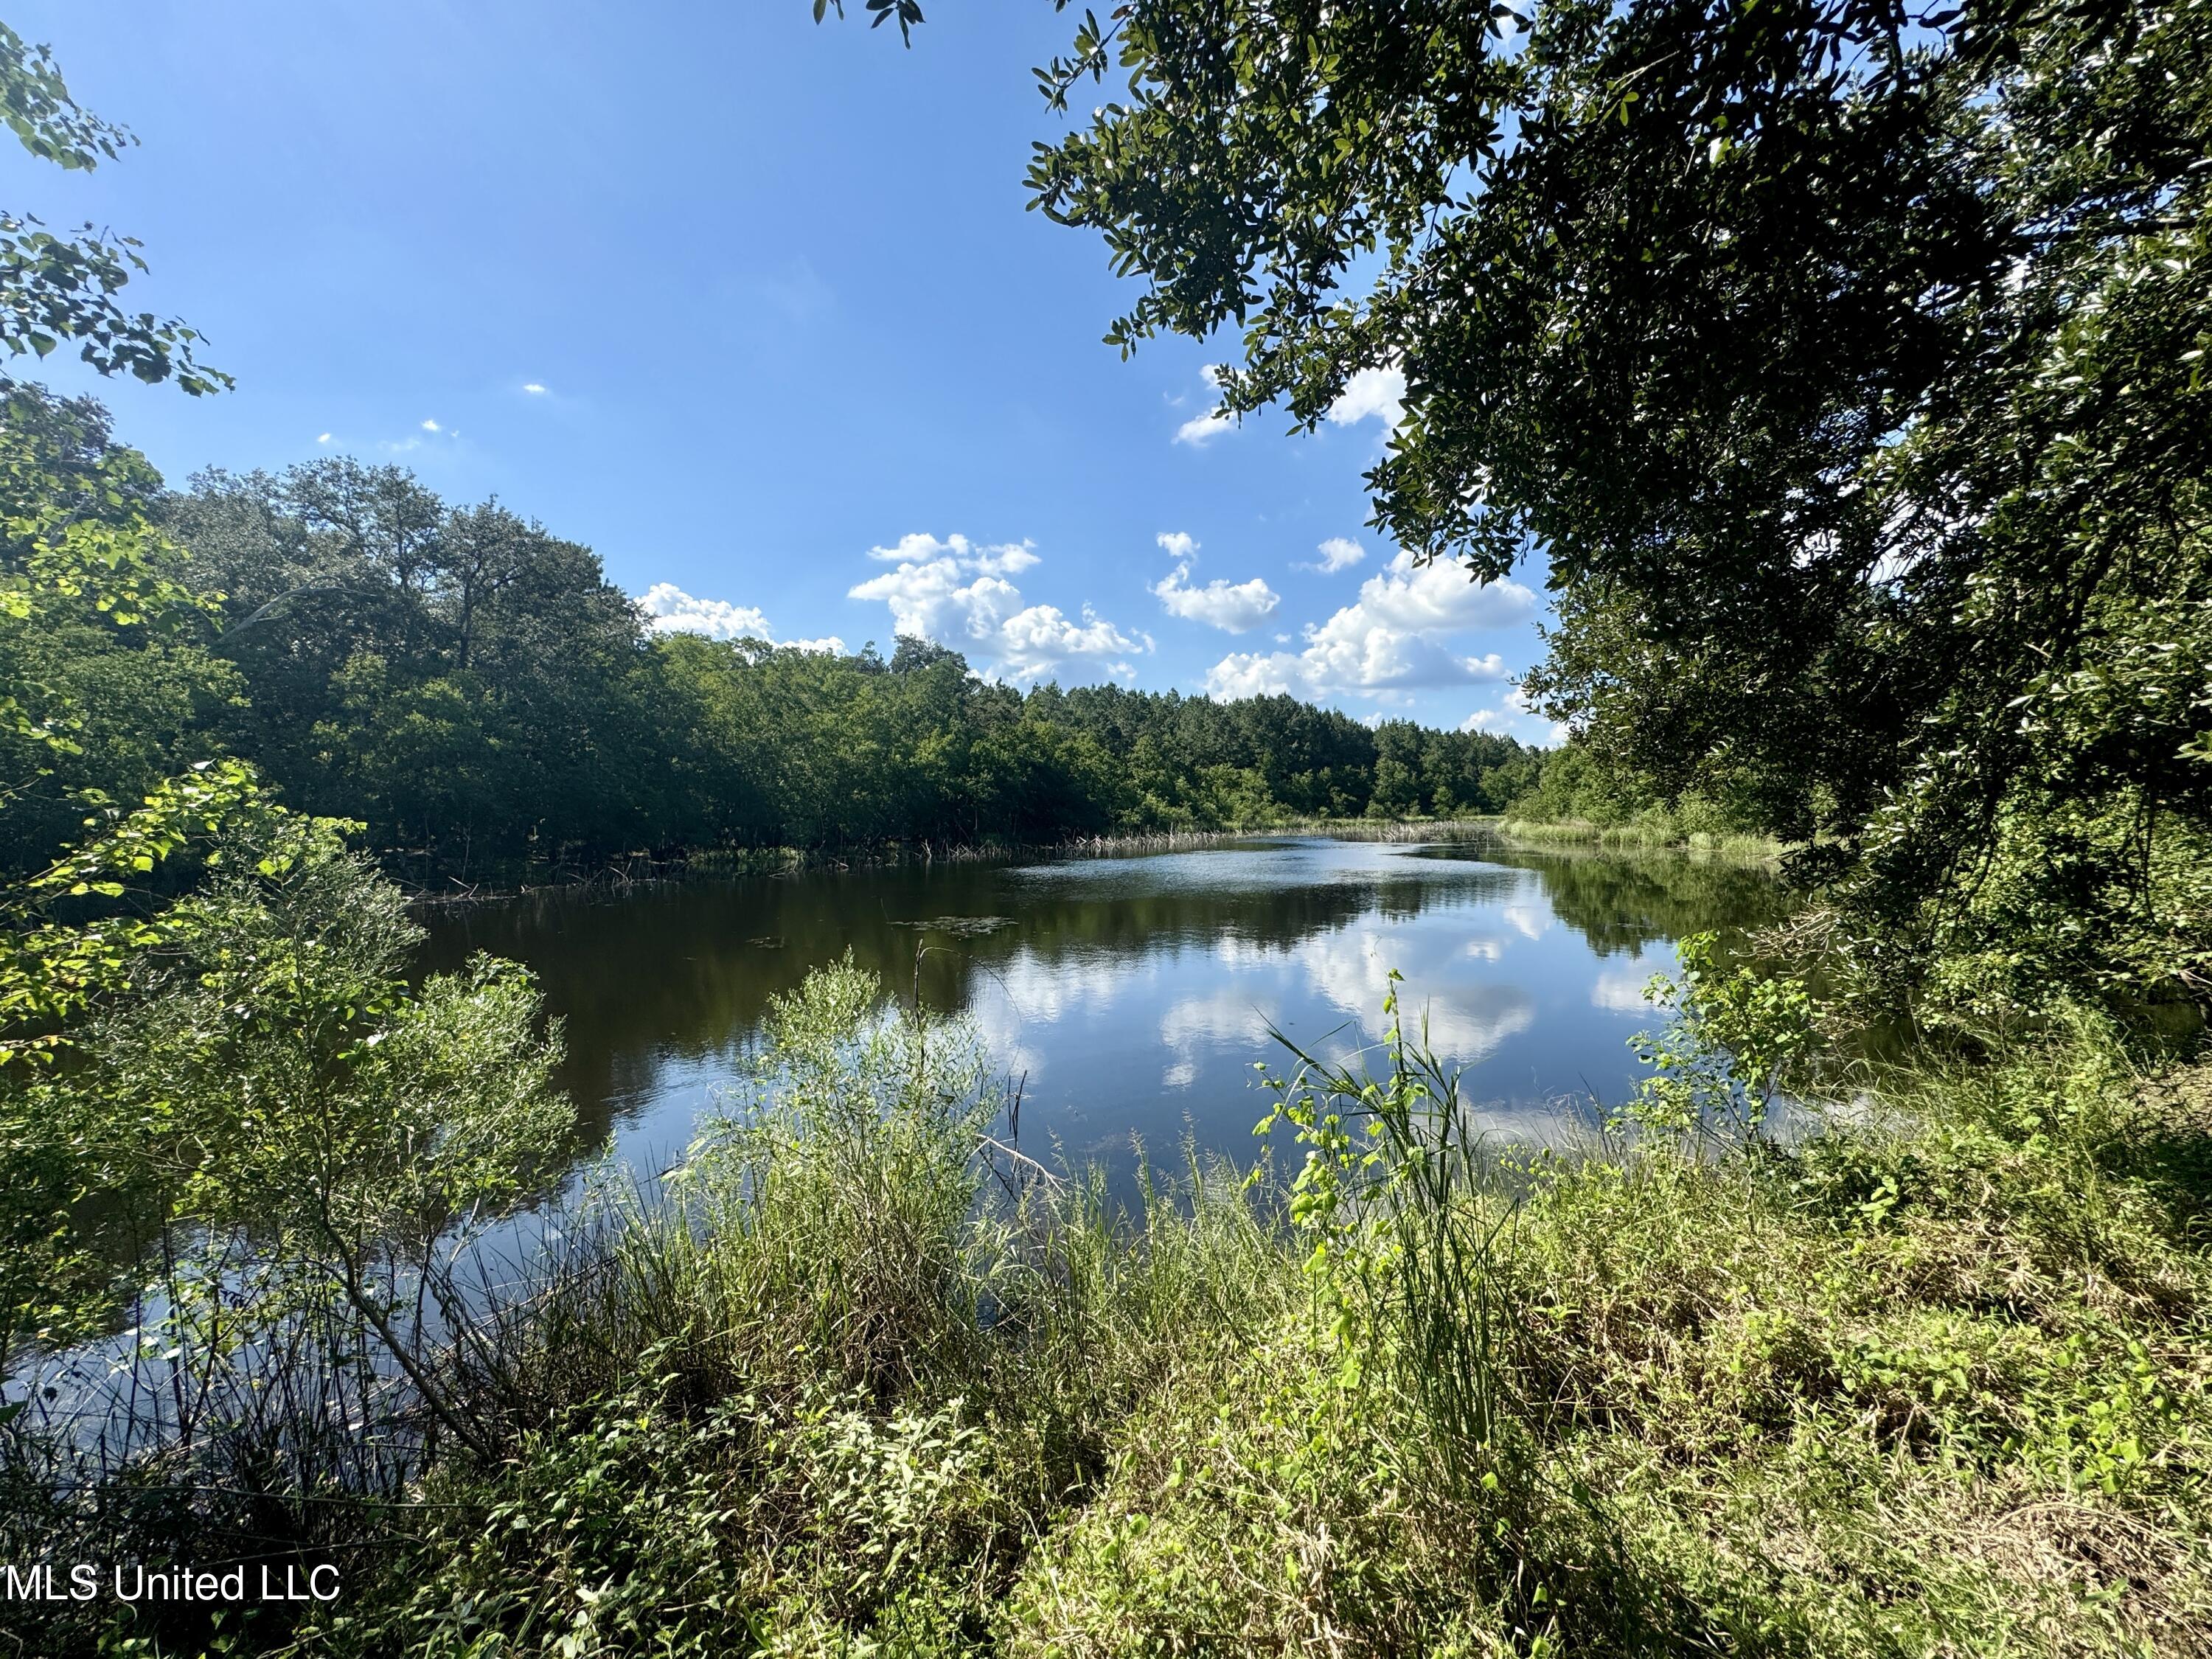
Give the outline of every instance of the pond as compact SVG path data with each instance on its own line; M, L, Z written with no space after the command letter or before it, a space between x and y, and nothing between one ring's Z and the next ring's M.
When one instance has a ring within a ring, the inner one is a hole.
M934 1011L969 1016L1021 1095L1020 1140L1030 1155L1131 1170L1137 1142L1153 1160L1178 1161L1183 1140L1247 1161L1268 1098L1255 1086L1254 1060L1281 1059L1270 1028L1337 1059L1376 1040L1389 970L1403 973L1404 1022L1465 1071L1465 1095L1495 1133L1543 1139L1600 1119L1631 1091L1638 1073L1627 1039L1654 1022L1642 988L1674 965L1672 941L1690 932L1765 923L1786 908L1781 888L1760 869L1687 857L1518 851L1492 838L1422 844L1285 836L1155 854L833 870L650 887L625 896L556 891L442 914L430 923L429 964L449 968L482 949L532 967L567 1033L566 1084L588 1140L647 1175L674 1162L756 1038L769 999L846 952Z

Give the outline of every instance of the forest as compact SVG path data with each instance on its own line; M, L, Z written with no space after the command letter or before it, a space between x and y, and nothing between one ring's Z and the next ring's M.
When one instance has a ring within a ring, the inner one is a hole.
M1133 277L1106 343L1209 342L1221 423L1269 411L1314 429L1361 374L1402 376L1403 415L1366 478L1375 526L1413 557L1494 581L1542 555L1552 618L1526 693L1572 735L1555 750L1265 700L993 684L925 641L845 656L654 632L589 552L495 502L453 507L401 471L339 459L167 487L91 401L10 380L0 414L0 1644L21 1655L1215 1655L2195 1656L2212 1641L2212 3L2124 0L1548 0L1541 7L1128 0L1044 64L1028 203ZM1349 1056L1278 1041L1253 1057L1253 1153L1156 1158L1132 1195L1012 1139L1026 1082L968 1021L883 977L848 951L778 990L674 1164L580 1176L560 1024L527 969L489 953L425 969L422 892L782 849L939 851L1152 831L1509 814L1474 849L1547 865L1572 928L1624 956L1667 936L1632 1092L1571 1136L1494 1139L1388 962L1373 967L1374 1039ZM137 243L0 212L0 345L206 398L234 390L191 326L136 309ZM52 55L0 25L0 111L44 183L120 161L131 135L77 104ZM279 1565L340 1593L137 1602L68 1589L83 1562L224 1576ZM875 43L928 74L915 0L868 0ZM1763 892L1759 926L1681 933L1705 886ZM1717 843L1639 866L1635 839Z
M666 860L729 849L949 848L1159 831L1261 827L1300 820L1496 813L1532 785L1540 753L1504 736L1362 722L1280 696L1230 703L1106 686L1018 688L981 680L957 652L915 638L848 656L652 632L636 605L606 580L597 556L496 504L451 507L399 468L326 459L274 476L206 472L173 494L138 453L115 442L102 410L20 384L5 391L6 570L22 573L54 515L138 537L179 598L177 623L159 631L94 613L65 628L26 616L0 623L0 667L82 713L74 753L50 763L9 813L4 855L15 871L31 869L77 823L87 792L131 801L187 763L222 754L249 761L296 811L356 821L392 870L421 884L588 875L638 854Z

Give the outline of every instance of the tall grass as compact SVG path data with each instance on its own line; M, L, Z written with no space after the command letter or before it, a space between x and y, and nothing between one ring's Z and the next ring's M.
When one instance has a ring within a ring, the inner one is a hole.
M1513 1392L1512 1326L1497 1296L1496 1255L1501 1232L1513 1221L1513 1201L1498 1188L1455 1073L1437 1060L1425 1038L1409 1043L1400 1023L1396 973L1393 972L1379 1074L1317 1059L1278 1032L1275 1037L1297 1063L1288 1077L1269 1079L1279 1104L1262 1130L1289 1122L1307 1154L1291 1188L1291 1219L1313 1243L1304 1267L1335 1338L1347 1349L1348 1375L1358 1379L1371 1365L1405 1395L1412 1420L1426 1428L1447 1490L1463 1499L1487 1478L1490 1490L1522 1450L1515 1433L1526 1405Z
M606 1181L550 1234L521 1282L453 1295L441 1377L491 1457L442 1443L403 1474L264 1462L258 1496L213 1507L217 1463L149 1455L79 1491L67 1533L55 1518L52 1468L12 1465L15 1559L46 1547L127 1548L151 1557L334 1553L348 1565L338 1605L230 1617L207 1609L0 1607L19 1652L236 1650L421 1655L2175 1654L2212 1642L2212 1087L2202 1072L2139 1077L2112 1032L2086 1018L1996 1065L1867 1069L1846 1080L1860 1104L1800 1144L1613 1141L1598 1157L1489 1146L1419 1034L1393 1028L1371 1072L1286 1052L1274 1079L1299 1157L1249 1170L1188 1159L1117 1205L1097 1176L1028 1160L999 1126L1003 1100L987 1053L960 1024L889 1006L848 964L776 1006L769 1047L664 1188ZM219 1483L253 1489L252 1446L241 1439ZM343 1437L302 1395L276 1407Z
M1498 832L1510 842L1537 846L1587 846L1614 850L1685 849L1732 859L1762 860L1778 858L1788 849L1784 842L1762 836L1685 827L1665 814L1625 823L1605 824L1578 819L1549 821L1509 816L1497 824Z

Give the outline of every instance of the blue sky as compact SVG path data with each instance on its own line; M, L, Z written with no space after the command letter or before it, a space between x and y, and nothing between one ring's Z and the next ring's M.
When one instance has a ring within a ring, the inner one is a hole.
M201 328L238 390L212 399L106 382L52 358L43 378L105 398L119 430L178 483L203 465L275 468L328 453L401 462L453 501L491 496L600 552L611 577L678 624L845 645L925 631L1005 678L1102 680L1232 696L1281 689L1352 710L1545 735L1547 723L1516 712L1510 680L1540 655L1540 572L1480 591L1451 569L1413 570L1370 528L1360 475L1380 452L1395 404L1387 377L1370 376L1316 435L1291 437L1277 415L1219 429L1203 370L1229 348L1162 340L1124 362L1099 337L1133 292L1111 276L1099 240L1023 210L1030 143L1057 133L1028 71L1064 45L1069 22L1041 0L934 4L910 52L857 21L815 27L805 0L627 6L498 0L9 0L0 17L55 52L81 103L135 130L143 144L92 176L61 173L8 147L0 204L59 225L94 221L142 239L153 269L130 298Z

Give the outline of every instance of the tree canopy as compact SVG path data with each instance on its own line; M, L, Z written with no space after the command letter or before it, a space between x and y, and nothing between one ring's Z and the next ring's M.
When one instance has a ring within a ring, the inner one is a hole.
M169 380L195 396L229 386L230 376L200 364L193 354L201 337L180 320L125 310L118 297L134 273L146 270L138 240L84 225L71 235L56 235L33 214L0 208L0 344L9 356L46 356L65 340L78 341L82 359L103 375L127 373L149 384ZM14 30L0 22L0 116L28 154L69 171L90 171L137 142L129 131L84 110L75 102L47 47L27 46Z
M65 752L17 732L19 793L0 825L0 869L33 870L75 830L89 800L134 800L180 769L228 754L249 760L301 810L360 822L387 862L425 881L597 867L637 853L669 856L719 848L1055 842L1077 835L1268 825L1304 818L1499 811L1535 781L1537 752L1500 735L1363 722L1281 696L1231 703L1110 688L988 684L954 650L915 638L848 656L655 632L589 550L494 501L452 505L401 469L333 457L274 474L206 471L173 494L140 454L115 441L100 406L19 385L7 393L0 450L0 578L27 584L56 526L76 539L131 538L175 602L152 627L47 595L0 632L0 671L70 732Z
M1060 110L1085 78L1114 82L1113 98L1033 161L1034 204L1060 222L1093 229L1143 291L1106 337L1126 349L1161 331L1242 339L1219 383L1229 414L1279 404L1310 428L1358 373L1403 374L1407 417L1370 478L1376 523L1424 559L1456 559L1485 580L1534 553L1548 562L1559 622L1532 689L1606 766L1663 795L1694 788L1815 849L1803 860L1905 981L1945 951L1980 951L1999 934L1996 908L2088 975L2203 990L2209 907L2196 882L2212 787L2212 572L2207 522L2212 268L2206 245L2212 139L2212 5L1990 0L1936 10L1875 0L1565 0L1537 7L1130 0L1039 76Z

